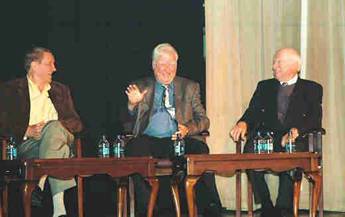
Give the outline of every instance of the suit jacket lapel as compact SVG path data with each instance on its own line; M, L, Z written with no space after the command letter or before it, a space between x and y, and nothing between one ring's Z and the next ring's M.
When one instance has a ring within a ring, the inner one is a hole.
M175 77L174 82L173 80L174 86L174 91L175 109L175 117L178 123L182 123L183 118L182 113L182 104L183 106L181 93L182 91L182 85L180 80L179 77Z
M63 99L62 89L57 86L53 81L51 84L51 89L48 91L49 97L51 100L58 114L62 114L64 112L63 109L65 109L61 106L64 104Z
M141 91L145 90L146 88L147 92L145 96L144 95L144 100L138 105L137 122L139 124L138 127L138 133L140 130L142 131L146 128L150 117L152 112L153 103L155 87L155 82L154 80L150 78L147 85L142 87L143 88Z
M22 110L25 116L25 117L29 117L30 113L30 98L28 84L27 78L26 77L24 78L19 80L18 83L18 89L16 90L22 104Z

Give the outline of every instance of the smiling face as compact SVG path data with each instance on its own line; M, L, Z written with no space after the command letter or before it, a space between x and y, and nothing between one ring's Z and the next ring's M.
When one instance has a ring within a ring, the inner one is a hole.
M177 66L177 61L176 56L174 53L170 52L162 52L153 63L153 69L156 80L160 83L166 85L171 83L175 77L176 76Z
M272 68L274 77L278 80L278 81L283 82L289 81L291 79L299 72L300 68L300 58L298 53L296 50L289 48L278 50L274 57Z
M55 59L52 53L46 52L45 51L42 55L42 56L41 60L35 61L34 60L31 64L30 72L32 75L33 76L41 82L44 83L48 84L51 83L52 79L52 74L56 71L55 64Z

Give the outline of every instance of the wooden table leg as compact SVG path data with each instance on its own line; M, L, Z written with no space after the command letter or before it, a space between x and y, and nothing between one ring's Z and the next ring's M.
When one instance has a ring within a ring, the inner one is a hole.
M298 217L299 204L300 196L301 189L302 179L300 180L296 180L294 183L294 188L293 205L293 209L294 217Z
M117 198L117 215L118 217L122 217L124 216L124 212L127 212L125 211L124 210L125 204L124 204L126 200L125 198L127 193L127 187L124 185L123 185L120 183L118 187Z
M321 173L312 173L308 174L308 176L312 181L313 183L312 194L312 205L310 208L310 213L311 217L316 217L316 215L318 204L320 197L321 188L322 180Z
M316 217L316 211L319 204L320 198L321 187L321 183L322 179L321 178L321 174L319 173L315 173L317 174L311 174L309 175L313 180L314 181L312 197L312 208L311 206L312 217Z
M27 217L31 217L31 199L32 193L36 185L36 182L25 182L22 186L23 204L24 212L24 216Z
M248 179L247 184L247 189L248 193L247 191L248 207L248 217L252 217L254 216L253 211L253 189L252 184L248 178L247 181Z
M83 181L82 177L78 176L77 179L77 189L78 199L77 197L78 205L78 215L79 217L83 217L84 216L83 203Z
M147 213L147 217L151 217L153 216L153 212L157 197L159 188L159 182L158 178L148 178L148 181L151 187L151 192L148 207Z
M242 194L241 177L241 170L237 170L239 171L236 171L236 217L241 217L241 198Z
M195 197L195 188L194 188L200 176L187 176L185 183L186 195L188 207L189 215L189 217L197 217L197 207Z
M178 183L176 181L172 181L171 188L173 195L174 202L176 214L176 217L181 217L180 200L178 188Z

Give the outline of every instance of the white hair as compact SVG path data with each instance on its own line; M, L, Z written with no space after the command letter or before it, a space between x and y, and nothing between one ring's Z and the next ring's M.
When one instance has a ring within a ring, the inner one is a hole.
M288 53L289 57L290 58L294 60L297 64L298 69L296 70L300 71L302 63L301 58L299 53L296 49L287 47L288 48L282 48L278 50L275 54L275 57L278 53L283 52Z
M154 63L157 59L158 57L164 53L173 53L175 55L176 59L177 62L178 58L178 54L176 50L171 44L167 43L160 43L162 44L158 44L154 49L152 55L152 62Z

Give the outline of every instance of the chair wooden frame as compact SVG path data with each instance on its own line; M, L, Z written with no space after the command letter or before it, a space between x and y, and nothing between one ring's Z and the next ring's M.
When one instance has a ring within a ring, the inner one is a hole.
M319 153L321 157L319 164L320 169L323 174L322 157L322 135L325 135L326 133L325 129L321 128L322 129L312 130L304 134L303 137L308 137L308 146L309 152ZM241 198L242 194L241 187L241 171L237 171L236 174L236 217L241 217ZM248 213L248 217L254 217L253 210L253 188L251 183L248 178L247 187L247 199ZM294 185L294 196L297 202L297 206L295 208L297 213L298 209L301 186L302 179L298 180L295 180ZM321 188L319 204L319 210L318 217L323 217L324 206L323 195L323 180L321 180ZM242 141L236 143L236 153L242 153ZM312 194L310 192L309 197L310 208L312 203ZM309 186L309 193L312 188L310 183ZM305 178L310 179L310 176ZM322 179L324 177L321 175Z

